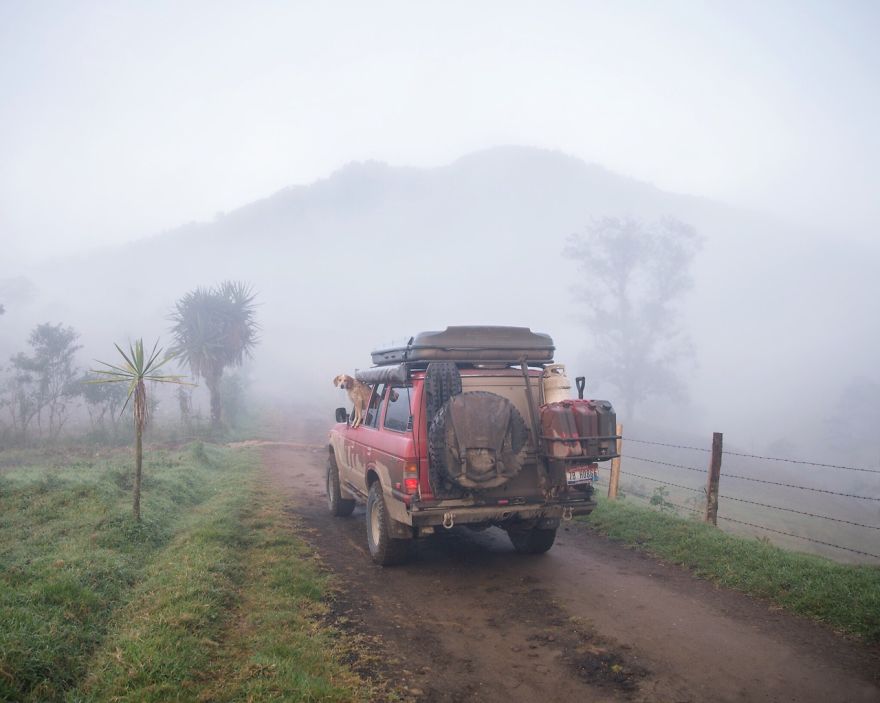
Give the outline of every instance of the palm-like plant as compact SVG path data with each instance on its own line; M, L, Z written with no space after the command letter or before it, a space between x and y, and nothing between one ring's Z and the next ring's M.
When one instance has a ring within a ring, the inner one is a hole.
M139 339L129 346L128 355L118 344L114 344L124 361L120 366L101 361L97 362L108 368L91 371L102 376L88 383L128 383L128 394L120 416L132 402L136 438L135 447L135 477L133 495L133 510L136 521L141 520L140 499L142 474L143 434L147 421L147 395L145 381L184 384L181 376L157 374L158 370L174 356L168 355L160 359L162 351L158 346L158 339L149 356L144 353L143 339Z
M255 293L247 283L236 281L225 281L216 287L196 289L185 294L176 304L170 319L173 324L171 330L176 342L172 351L187 363L193 376L203 378L210 394L212 424L216 429L222 425L222 412L220 382L224 369L231 366L240 366L246 356L250 355L257 342L258 325L255 318Z

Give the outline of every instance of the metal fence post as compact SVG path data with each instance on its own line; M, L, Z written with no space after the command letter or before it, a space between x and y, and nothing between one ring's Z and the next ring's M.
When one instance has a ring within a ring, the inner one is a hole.
M708 474L708 480L706 492L706 505L704 521L717 527L718 499L718 490L720 477L722 458L722 447L723 433L714 432L713 436L711 456Z
M608 492L608 499L617 499L621 463L620 456L622 449L622 424L616 424L616 433L619 437L616 441L616 453L619 455L611 460L611 465Z

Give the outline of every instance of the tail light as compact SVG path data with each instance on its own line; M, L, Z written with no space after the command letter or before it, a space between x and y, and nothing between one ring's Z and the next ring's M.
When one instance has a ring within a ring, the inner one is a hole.
M404 487L404 492L411 495L417 493L419 485L418 474L418 463L414 462L410 462L405 465L404 472L404 479L403 483Z

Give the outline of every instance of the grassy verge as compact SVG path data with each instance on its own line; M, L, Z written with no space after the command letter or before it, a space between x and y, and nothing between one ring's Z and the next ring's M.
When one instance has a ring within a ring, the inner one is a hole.
M0 476L0 700L32 701L289 700L354 700L364 697L359 680L341 664L333 633L316 626L327 586L304 546L294 537L277 498L258 485L256 455L198 444L182 452L151 452L145 464L144 521L139 526L130 517L130 463L125 455L47 466L38 461Z
M685 566L697 575L748 594L770 600L793 612L823 621L835 627L873 642L880 641L880 567L842 565L820 557L784 550L757 540L733 536L699 522L683 519L621 501L600 500L599 506L585 521L599 531L614 539L647 551L665 560Z
M327 610L326 599L329 586L327 577L306 545L295 536L293 518L284 512L282 501L268 486L257 484L254 508L245 515L244 524L251 536L244 562L249 579L242 589L237 617L227 631L222 662L214 673L214 684L203 691L204 700L229 701L340 701L373 700L376 692L339 663L350 654L352 643L341 641L336 634L317 624Z
M132 585L140 579L145 563L168 542L185 514L209 495L219 471L188 452L152 452L145 463L144 521L137 525L130 516L131 460L125 452L101 458L84 452L60 462L56 451L49 455L34 452L17 456L16 468L0 475L0 700L57 700L84 675L91 653L104 637L113 610L128 599Z
M193 509L166 547L154 556L125 606L115 614L106 638L90 663L88 676L70 697L74 700L103 701L134 701L195 700L212 666L224 628L238 602L238 588L245 575L240 557L246 540L240 518L251 498L249 487L252 478L247 455L235 453L226 464L239 470L228 473L215 484L213 496Z

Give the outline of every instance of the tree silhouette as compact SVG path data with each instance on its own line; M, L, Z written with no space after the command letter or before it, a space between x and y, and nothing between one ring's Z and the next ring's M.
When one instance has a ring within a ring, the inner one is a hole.
M691 226L670 218L648 224L632 218L606 217L592 222L583 233L570 235L564 254L576 263L585 283L577 288L577 299L583 306L590 337L594 342L591 352L594 371L618 390L627 417L633 417L639 404L650 396L682 397L685 388L680 369L682 362L692 355L689 337L680 325L678 305L692 285L691 264L702 242Z
M176 342L172 352L187 363L194 377L200 377L204 379L210 393L212 426L219 428L222 423L221 381L225 367L240 366L256 344L258 326L255 319L254 291L245 282L227 281L213 288L198 288L189 292L178 301L170 318L173 323L171 330Z
M74 364L75 354L82 346L75 343L80 336L72 327L45 323L36 326L29 335L28 342L33 351L30 355L20 352L10 359L15 374L16 392L16 405L19 409L22 429L24 434L31 420L36 419L41 433L43 428L44 411L48 411L48 435L53 439L59 435L67 417L68 402L79 390L73 382L77 373Z

